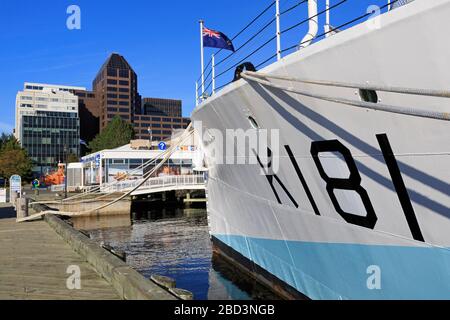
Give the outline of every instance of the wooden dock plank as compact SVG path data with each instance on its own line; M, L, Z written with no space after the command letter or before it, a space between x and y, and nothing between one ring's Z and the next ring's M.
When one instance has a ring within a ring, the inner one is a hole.
M51 229L45 222L41 221L17 224L15 219L8 218L2 219L3 212L11 208L0 208L0 299L13 300L17 299L56 300L62 299L67 300L117 300L119 296L111 285L97 274L88 263L72 250L70 246ZM66 282L70 274L66 273L68 266L77 265L81 271L81 290L71 290L67 288Z

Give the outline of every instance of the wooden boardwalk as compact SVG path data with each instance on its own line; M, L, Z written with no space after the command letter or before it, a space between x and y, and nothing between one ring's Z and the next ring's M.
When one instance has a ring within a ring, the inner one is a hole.
M43 300L115 300L120 298L112 286L98 275L88 263L72 250L70 246L61 238L43 221L23 223L18 224L11 216L15 216L12 208L0 204L0 300L22 299ZM66 274L68 266L79 266L81 273L81 290L68 290L66 283L71 274Z

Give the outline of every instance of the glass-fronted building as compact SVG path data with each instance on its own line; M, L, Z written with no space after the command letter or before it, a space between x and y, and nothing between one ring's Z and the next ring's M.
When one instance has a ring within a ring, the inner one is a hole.
M198 141L196 137L191 137L181 145L177 147L175 152L171 156L157 171L153 172L156 166L160 164L164 150L144 148L138 147L149 141L141 140L132 141L130 144L111 150L105 150L89 155L82 157L83 176L84 186L100 185L127 180L138 180L152 172L152 177L177 176L193 175L196 170L202 166L202 153L198 148ZM175 139L167 142L167 146L178 143L177 136Z
M29 115L23 116L22 123L22 139L21 144L28 152L31 157L34 164L33 171L37 173L46 173L55 168L59 162L64 163L66 158L70 153L79 156L79 119L77 113L37 111L35 116Z
M80 122L78 110L78 97L72 94L73 90L83 89L82 88L47 85L41 84L37 85L25 84L25 90L18 93L16 101L16 125L15 134L22 147L26 149L33 162L33 172L36 176L48 173L56 168L59 163L65 163L69 154L79 157L80 153Z

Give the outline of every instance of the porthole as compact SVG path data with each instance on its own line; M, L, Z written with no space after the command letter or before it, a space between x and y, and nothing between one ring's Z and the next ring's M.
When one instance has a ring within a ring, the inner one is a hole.
M251 125L254 129L259 129L259 126L257 122L254 118L255 117L249 116L248 119Z
M363 89L359 89L359 94L362 101L367 102L374 103L378 103L379 99L378 98L377 92L373 90Z

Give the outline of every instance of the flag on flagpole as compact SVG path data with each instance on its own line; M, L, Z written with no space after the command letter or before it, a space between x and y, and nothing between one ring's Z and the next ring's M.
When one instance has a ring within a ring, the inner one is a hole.
M221 49L229 50L234 52L235 50L232 42L226 35L221 32L210 29L209 29L205 27L203 29L203 43L204 47L218 48Z

